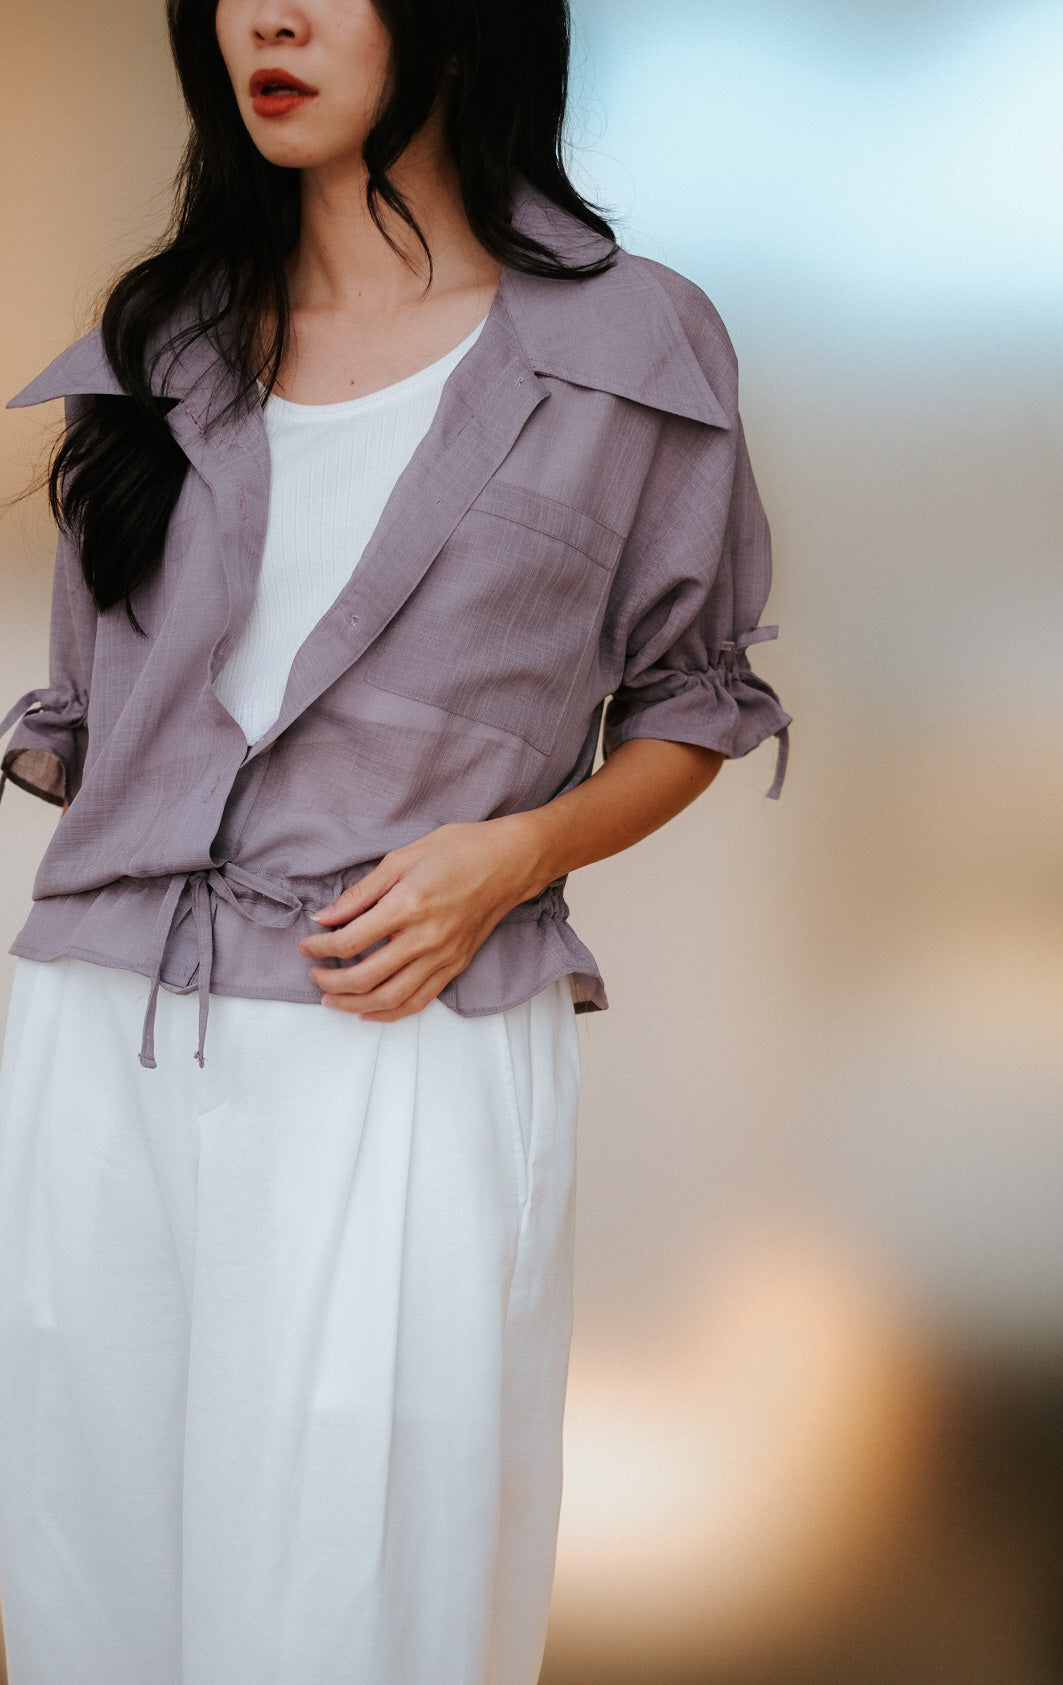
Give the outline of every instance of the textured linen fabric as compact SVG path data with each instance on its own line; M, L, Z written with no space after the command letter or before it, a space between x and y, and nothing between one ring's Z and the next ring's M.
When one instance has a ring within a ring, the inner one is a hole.
M297 939L317 930L309 916L394 849L449 821L483 820L540 806L590 776L603 717L605 753L635 735L685 741L737 757L774 735L779 749L771 796L781 790L791 717L749 663L748 646L777 632L758 623L771 587L771 545L739 418L735 354L715 309L698 287L664 266L616 249L518 178L514 221L574 264L614 255L613 267L590 280L547 280L506 268L480 338L448 378L434 421L398 481L356 570L296 653L279 715L251 746L214 686L250 615L268 520L269 447L260 403L236 411L219 354L201 338L157 364L156 383L176 400L166 421L190 462L159 572L133 595L143 639L118 608L98 616L83 583L74 540L60 536L53 598L50 684L15 703L0 730L24 715L2 759L7 776L53 802L71 797L34 880L34 905L11 950L27 958L79 957L200 992L200 1056L210 993L317 1001ZM569 927L562 878L508 914L438 998L463 1016L498 1012L571 973L579 1010L608 1004L595 959ZM13 402L31 403L64 394L72 414L88 394L120 391L95 329L63 354ZM151 993L139 1058L153 1063Z
M0 1568L12 1685L535 1685L544 1646L561 1494L563 1405L571 1328L578 1040L568 985L562 980L504 1014L464 1019L434 1000L423 1012L387 1025L284 1001L215 1000L211 1057L203 1070L186 1056L195 1029L195 999L163 992L157 1019L164 1069L146 1073L134 1057L147 981L66 958L17 964L0 1081Z
M330 404L293 403L271 394L263 407L271 464L268 525L255 597L245 628L215 682L216 695L241 726L250 744L277 718L293 659L299 647L353 573L397 480L432 421L447 377L480 335L482 323L446 355L407 378L362 397Z

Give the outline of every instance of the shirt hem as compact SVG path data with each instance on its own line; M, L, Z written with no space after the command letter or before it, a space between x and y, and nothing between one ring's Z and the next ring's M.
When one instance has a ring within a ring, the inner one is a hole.
M608 1010L608 1003L601 979L573 965L554 970L527 990L519 990L510 998L481 1007L460 1007L442 997L449 983L437 998L450 1010L465 1018L484 1017L511 1010L568 975L585 993L572 999L575 1012ZM60 958L73 958L108 969L124 970L150 979L151 967L116 958L79 945L65 945L59 950L51 951L16 938L8 950L11 955L40 963L49 963ZM284 987L258 988L252 985L229 985L212 981L210 994L235 999L276 1000L319 1007L323 998L320 990L304 991ZM196 993L196 981L181 985L163 981L160 986L173 994ZM451 983L459 982L463 974L458 973Z

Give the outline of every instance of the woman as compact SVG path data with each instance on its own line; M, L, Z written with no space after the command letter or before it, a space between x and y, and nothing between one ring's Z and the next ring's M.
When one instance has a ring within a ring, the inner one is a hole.
M15 400L67 399L67 430L51 478L59 526L50 681L7 715L6 778L64 807L21 932L0 1087L0 1580L13 1685L342 1685L533 1685L543 1652L560 1498L562 1412L570 1332L578 1012L607 1005L597 965L567 924L566 873L631 845L687 806L731 757L776 734L780 792L790 717L748 664L770 582L769 542L738 419L733 352L705 295L673 272L622 252L560 167L569 41L565 0L170 0L168 19L192 129L170 239L115 286L101 321ZM604 712L604 764L591 775Z

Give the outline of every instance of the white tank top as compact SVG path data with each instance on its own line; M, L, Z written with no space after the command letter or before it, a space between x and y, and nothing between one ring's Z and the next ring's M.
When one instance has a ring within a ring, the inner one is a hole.
M267 533L253 607L242 634L214 684L220 698L252 744L277 718L293 659L302 643L336 598L358 564L396 482L432 423L448 375L474 344L484 326L482 321L464 341L436 362L400 382L353 400L317 405L298 404L271 394L263 408L272 465Z

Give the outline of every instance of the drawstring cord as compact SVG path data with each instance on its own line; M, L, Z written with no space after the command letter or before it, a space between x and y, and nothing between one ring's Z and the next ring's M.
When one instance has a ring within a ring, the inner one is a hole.
M738 662L739 654L753 644L777 638L779 629L777 624L758 627L740 634L733 640L729 640L720 645L728 681L735 679L741 671ZM775 772L772 784L766 793L767 797L776 799L780 796L785 776L789 751L788 724L775 733L778 743Z
M205 1062L204 1052L213 965L213 919L215 898L223 900L249 922L273 928L292 926L304 911L302 901L283 886L258 877L229 862L219 867L200 869L172 878L157 915L151 942L156 958L151 975L139 1057L142 1067L155 1069L154 1029L157 1001L165 950L184 894L188 890L197 943L198 1043L194 1056L202 1069Z

